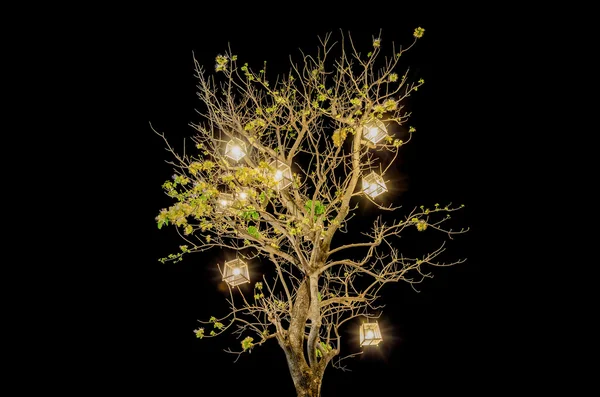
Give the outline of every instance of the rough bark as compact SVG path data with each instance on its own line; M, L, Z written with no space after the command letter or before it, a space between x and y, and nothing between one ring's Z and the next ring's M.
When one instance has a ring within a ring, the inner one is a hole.
M312 369L307 365L304 356L303 351L298 351L295 349L286 350L286 356L290 373L292 377L296 391L298 397L319 397L322 382L323 372L320 368Z
M305 326L310 314L311 304L311 284L308 278L299 287L297 296L294 305L292 319L286 338L280 341L281 346L285 352L288 366L296 391L298 397L319 397L324 372L323 363L310 360L311 364L308 363L304 352L304 344Z

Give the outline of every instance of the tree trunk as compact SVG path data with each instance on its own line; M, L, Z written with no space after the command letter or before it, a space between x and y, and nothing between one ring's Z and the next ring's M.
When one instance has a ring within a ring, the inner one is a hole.
M288 366L293 380L296 391L298 397L319 397L320 393L323 375L323 371L318 370L314 371L306 364L303 357L297 357L296 353L291 352L287 357Z
M298 397L319 397L325 365L314 363L312 368L307 361L304 352L304 332L311 299L309 286L306 280L299 286L289 329L289 333L286 338L279 341L286 355L288 366L296 391Z
M322 378L317 376L312 377L308 376L309 377L303 377L298 380L294 379L295 388L296 388L297 397L319 397L322 383Z

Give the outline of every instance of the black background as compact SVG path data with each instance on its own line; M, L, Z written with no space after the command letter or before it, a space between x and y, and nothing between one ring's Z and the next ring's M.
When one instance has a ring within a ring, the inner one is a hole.
M198 121L193 56L211 73L215 57L230 45L240 61L257 67L267 60L270 73L287 71L288 55L299 56L298 48L314 54L319 37L330 31L338 35L338 28L254 26L238 30L201 27L174 29L159 25L132 30L117 46L107 44L96 61L105 68L111 96L104 110L116 121L108 132L115 148L110 157L120 160L114 189L103 192L107 199L117 201L118 220L107 240L117 248L108 263L94 268L101 278L110 278L111 286L101 294L99 309L86 312L103 323L105 341L87 349L86 356L103 357L99 370L94 370L99 387L126 390L135 394L203 395L217 391L224 395L291 396L295 393L283 354L275 342L253 350L234 363L235 357L221 350L240 345L232 336L198 341L193 332L198 320L225 314L226 307L214 261L218 253L193 254L177 264L160 264L157 259L177 250L180 241L173 230L157 230L154 218L170 201L160 186L172 173L162 139L151 131L150 124L177 145L194 132L188 123ZM452 216L455 227L470 226L470 232L451 241L445 260L467 258L467 262L450 268L434 269L435 278L425 281L417 294L406 284L389 285L384 290L382 324L385 340L378 349L347 362L352 373L329 368L325 374L322 396L356 396L369 392L393 391L384 395L421 395L462 392L487 394L518 378L519 359L506 353L513 347L507 332L518 326L510 295L502 292L512 282L504 273L496 228L499 221L496 156L499 125L495 119L496 106L493 93L501 83L496 77L499 60L483 38L464 33L464 25L416 18L403 18L392 28L382 28L383 54L392 42L405 45L412 42L412 32L418 25L425 28L424 36L400 63L426 83L409 101L413 115L409 123L417 129L412 142L404 150L394 189L405 210L421 204L465 204L465 209ZM380 28L346 28L365 53L371 49L372 37L379 35ZM352 323L346 331L345 352L358 351Z

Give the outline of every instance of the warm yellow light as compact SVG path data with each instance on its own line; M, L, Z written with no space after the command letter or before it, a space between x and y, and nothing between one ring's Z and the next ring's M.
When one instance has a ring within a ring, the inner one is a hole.
M379 142L387 137L387 129L384 123L381 120L375 119L368 123L364 127L364 134L363 136L365 140L369 141L373 144L378 144Z
M240 200L246 200L248 196L249 195L245 192L242 192L239 194Z
M283 172L281 170L277 170L275 174L274 180L278 182L278 181L282 180L283 176Z
M365 136L366 139L370 140L374 139L377 135L379 130L377 127L373 127L369 128L367 133Z
M223 281L226 281L229 285L233 287L246 283L250 283L249 273L247 264L237 258L226 262L224 266L223 277Z
M374 198L384 193L388 190L382 177L374 172L364 177L362 181L362 186L364 193L368 195L372 198Z
M246 154L246 146L244 142L236 138L234 138L227 143L225 150L225 156L235 161L238 161L243 158Z
M243 153L241 148L239 147L241 146L235 145L237 146L233 146L231 150L232 155L237 158L241 158Z
M367 330L366 335L366 339L373 339L374 337L375 336L373 331L371 330Z

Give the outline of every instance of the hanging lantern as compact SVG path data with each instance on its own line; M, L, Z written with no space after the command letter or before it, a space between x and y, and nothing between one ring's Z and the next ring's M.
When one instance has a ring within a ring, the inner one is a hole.
M374 172L373 172L367 176L363 177L362 184L362 188L365 194L369 195L372 199L379 195L386 192L388 190L382 177Z
M233 203L234 198L232 194L226 193L220 193L217 197L217 204L215 210L217 212L223 212L229 208Z
M242 187L236 194L236 199L240 201L241 202L247 202L251 197L254 192L254 190L250 188L244 187Z
M229 261L225 262L223 276L223 281L227 282L232 287L242 284L250 282L249 277L249 272L247 264L240 259L236 258L236 259Z
M375 323L363 323L360 327L360 346L377 346L382 340L381 332L378 323L374 322Z
M246 155L246 144L239 139L233 138L227 143L225 151L225 156L235 161L238 161Z
M364 125L363 130L363 138L375 144L376 144L388 136L386 127L382 121L378 119L375 119Z
M274 173L273 178L277 182L276 189L281 190L287 188L292 182L292 175L290 167L284 163L278 160L274 160L268 165L274 169Z

